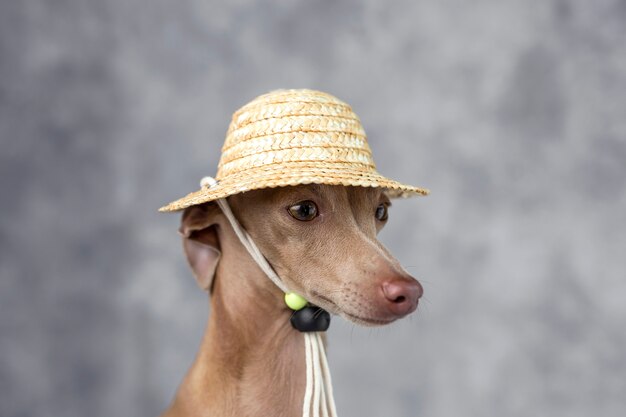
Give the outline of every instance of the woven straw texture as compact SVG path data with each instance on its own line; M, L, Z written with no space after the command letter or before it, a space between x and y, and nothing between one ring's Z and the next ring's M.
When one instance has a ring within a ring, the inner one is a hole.
M429 194L427 189L406 185L384 177L377 172L364 130L359 119L349 105L328 94L313 90L301 89L297 90L278 90L258 97L235 112L228 130L216 176L217 184L204 187L161 208L160 211L175 211L250 190L315 183L320 184L385 188L390 197L404 197Z

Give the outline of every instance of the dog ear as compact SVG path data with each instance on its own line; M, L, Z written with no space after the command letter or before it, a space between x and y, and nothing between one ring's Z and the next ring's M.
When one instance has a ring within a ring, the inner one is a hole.
M217 229L216 217L220 211L217 205L209 203L201 205L189 207L184 211L179 231L183 239L183 247L188 262L192 270L197 283L200 288L210 292L215 272L221 256L221 253Z

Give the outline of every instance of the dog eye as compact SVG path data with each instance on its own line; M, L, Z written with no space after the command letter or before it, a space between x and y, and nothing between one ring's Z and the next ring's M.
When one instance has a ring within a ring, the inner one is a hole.
M382 203L377 207L375 214L376 219L380 221L384 221L388 219L388 207L386 204Z
M288 208L288 210L291 216L300 221L310 221L318 216L318 209L316 204L312 201L307 200L298 203Z

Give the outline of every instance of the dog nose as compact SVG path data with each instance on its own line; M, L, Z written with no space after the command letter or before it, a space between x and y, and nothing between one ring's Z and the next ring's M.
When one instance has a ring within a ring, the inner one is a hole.
M405 278L399 279L398 278L384 282L382 285L382 291L387 303L387 307L394 315L403 316L412 312L417 308L418 300L423 294L423 289L420 283L416 280L412 278Z

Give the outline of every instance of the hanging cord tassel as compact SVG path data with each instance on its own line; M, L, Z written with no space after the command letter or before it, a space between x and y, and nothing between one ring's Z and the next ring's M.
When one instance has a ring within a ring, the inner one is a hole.
M320 409L321 411L321 417L336 417L337 415L334 402L332 384L327 364L325 351L320 333L316 332L305 333L305 352L307 368L306 379L306 386L303 407L303 417L320 417Z
M306 371L306 384L303 405L303 417L313 417L320 417L320 408L324 417L337 417L332 388L332 383L325 350L321 336L319 332L304 332ZM230 223L239 239L254 260L273 283L286 294L290 292L276 273L246 231L239 223L235 217L226 199L216 199L216 202ZM204 177L199 184L203 187L214 187L218 182L211 177Z
M309 333L304 333L305 352L306 370L306 385L303 404L303 417L310 417L311 405L311 401L313 397L313 368L312 345L311 338Z
M321 378L321 370L319 362L319 347L316 340L314 335L311 335L311 339L313 340L313 373L315 378L314 385L313 407L314 417L319 417L321 395L323 388Z
M333 393L332 382L326 354L322 338L320 333L315 333L320 352L321 364L321 369L323 376L323 383L324 389L323 393L325 397L324 403L326 407L324 409L324 417L337 417L337 413Z

